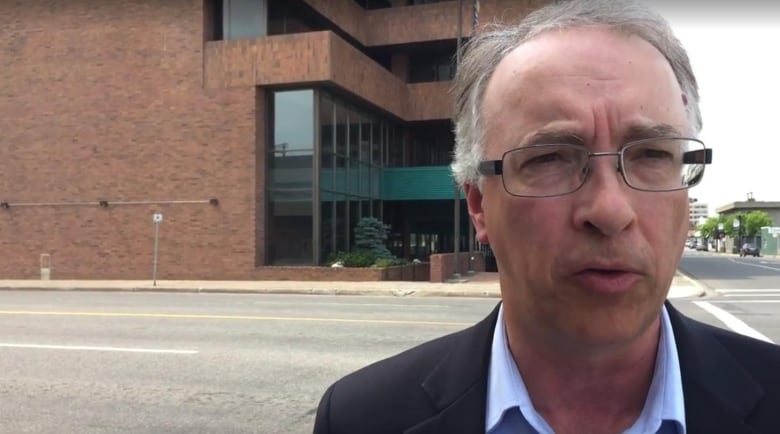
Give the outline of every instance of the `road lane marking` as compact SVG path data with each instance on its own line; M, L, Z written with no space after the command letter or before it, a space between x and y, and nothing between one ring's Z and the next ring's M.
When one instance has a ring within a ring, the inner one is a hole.
M397 307L415 309L438 308L452 308L457 306L446 305L436 304L407 304L395 303L397 304L389 303L353 303L331 302L321 302L315 304L319 305L328 306L349 306L372 307Z
M739 297L750 297L754 296L771 297L780 297L780 293L758 293L753 292L749 293L745 293L743 294L736 293L732 293L722 294L723 297L728 297L732 298Z
M375 324L455 326L461 327L473 325L475 323L447 322L425 321L394 320L358 319L336 318L285 317L232 315L186 314L135 313L117 312L74 312L52 311L14 311L0 310L0 315L60 316L108 317L149 318L184 319L210 319L233 320L274 321L314 322L352 323Z
M780 272L780 268L771 267L758 264L756 264L745 262L738 261L731 258L728 258L728 260L734 263L744 265L750 266L767 269Z
M780 303L780 300L768 300L764 299L756 300L746 300L731 299L727 300L711 300L710 303L728 303L732 304L743 303L753 303L762 304L766 303L767 304Z
M693 303L714 316L722 322L728 327L734 331L743 335L755 338L766 342L773 343L773 341L761 333L749 326L737 317L726 311L707 302L699 301L695 301Z
M780 293L780 289L716 289L717 292L722 293Z
M0 347L7 348L41 349L65 350L88 351L128 352L137 353L177 354L189 355L198 354L197 350L156 349L136 348L108 347L86 346L51 345L33 344L22 344L0 343Z

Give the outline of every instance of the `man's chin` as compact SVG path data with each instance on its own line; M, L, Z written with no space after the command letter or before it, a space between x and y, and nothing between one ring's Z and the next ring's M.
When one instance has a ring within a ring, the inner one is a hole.
M633 309L629 307L618 305L593 307L575 312L570 312L566 315L560 317L559 332L568 337L570 341L568 345L577 345L585 349L607 348L624 346L640 338L653 324L657 316L653 309L646 305L644 309Z

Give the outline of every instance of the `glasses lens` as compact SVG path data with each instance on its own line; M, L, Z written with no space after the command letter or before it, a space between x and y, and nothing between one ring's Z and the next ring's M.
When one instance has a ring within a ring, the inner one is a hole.
M637 189L651 191L669 191L689 188L699 183L703 176L705 164L705 148L703 144L695 140L685 139L659 139L657 140L646 140L628 145L623 150L623 170L627 183Z
M587 163L588 153L586 148L574 145L567 145L539 145L514 149L504 155L502 164L503 180L506 190L511 194L521 196L534 196L538 197L559 195L569 193L579 188L583 181L583 169Z

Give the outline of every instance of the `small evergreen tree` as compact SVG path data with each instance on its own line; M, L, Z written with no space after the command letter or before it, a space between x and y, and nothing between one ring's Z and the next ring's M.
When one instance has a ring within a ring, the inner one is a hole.
M377 258L391 258L392 255L385 245L388 235L389 225L386 225L375 217L363 217L357 224L355 230L355 249L360 250L371 251Z

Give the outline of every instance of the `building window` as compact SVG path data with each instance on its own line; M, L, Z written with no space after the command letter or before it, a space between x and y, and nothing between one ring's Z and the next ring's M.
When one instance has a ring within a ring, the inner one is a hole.
M363 8L367 10L389 8L393 6L389 0L356 0L354 1Z
M204 16L204 37L205 41L229 39L248 39L266 36L267 32L267 0L204 0L203 6Z
M438 52L434 53L426 52L414 53L410 55L409 78L409 83L448 81L453 79L456 71L455 62L453 58L453 54L449 52Z
M320 191L320 258L323 263L335 252L352 250L354 242L354 229L360 218L372 216L381 219L382 208L380 195L381 191L380 184L389 123L376 114L348 102L321 89L319 101L319 138L321 146Z
M407 3L409 5L421 5L426 4L439 3L449 1L453 1L451 0L408 0Z
M296 90L294 91L280 91L272 93L273 133L267 160L268 211L266 229L266 234L268 241L268 263L278 265L296 265L311 264L313 260L313 211L312 207L314 131L314 90Z
M314 10L306 6L305 2L294 2L287 0L268 0L268 34L272 35L291 34L325 30L329 28L326 21Z

